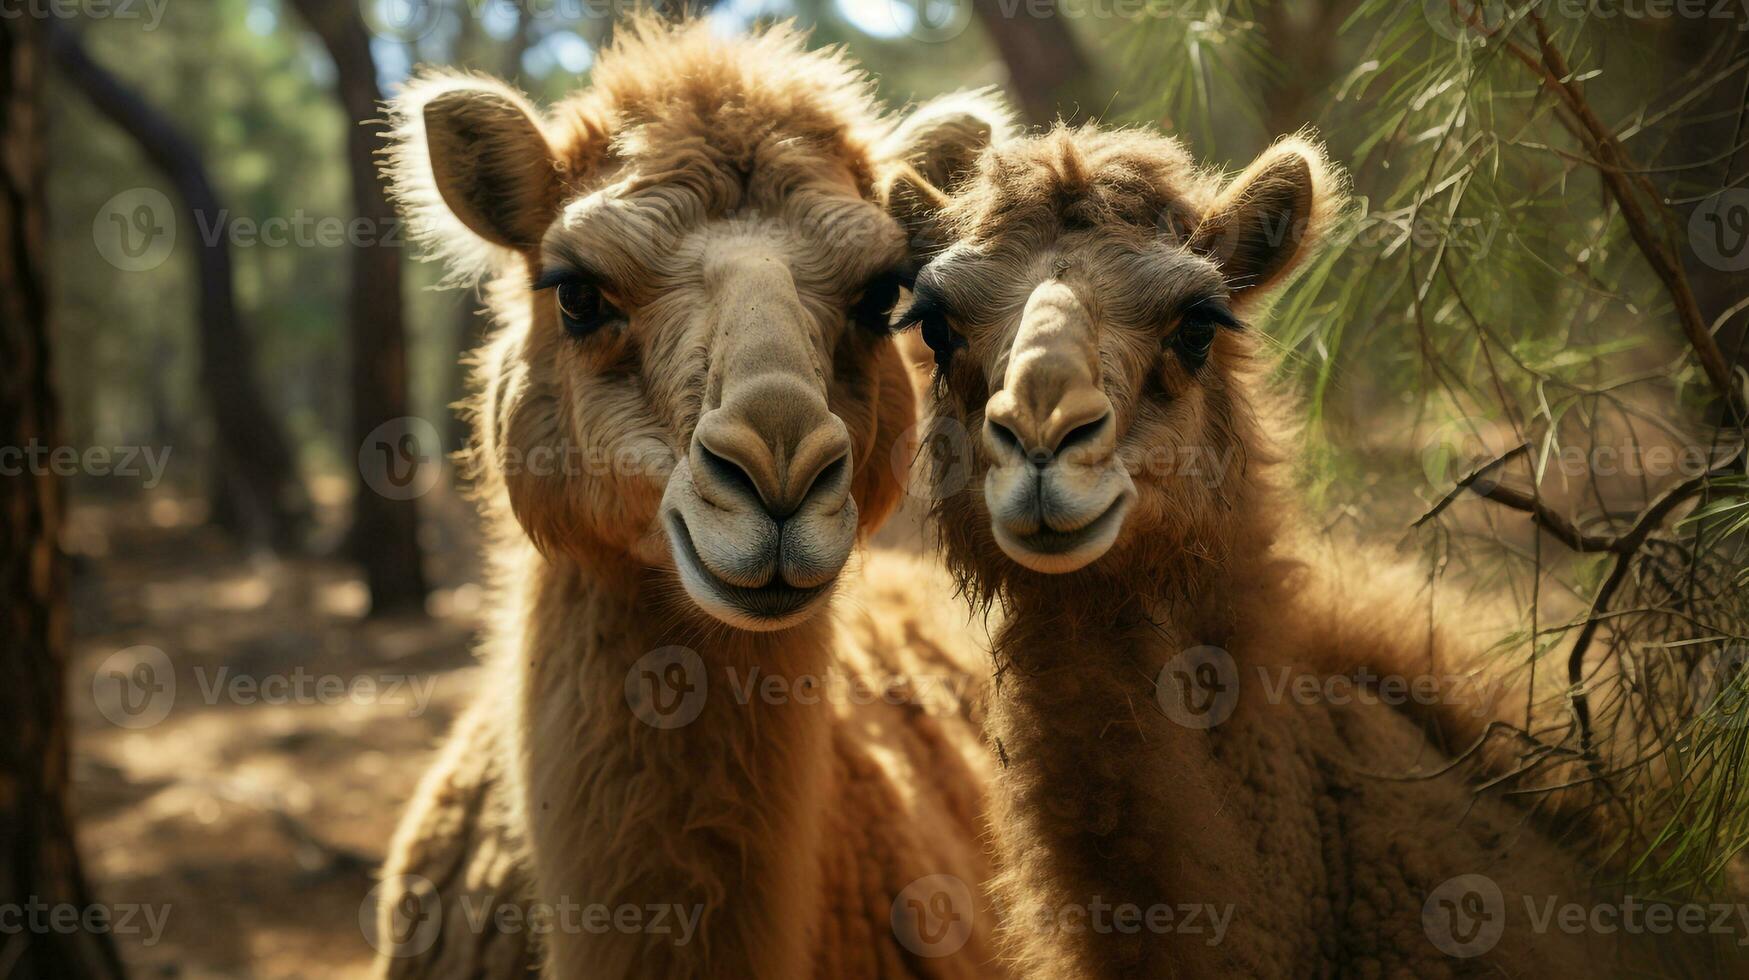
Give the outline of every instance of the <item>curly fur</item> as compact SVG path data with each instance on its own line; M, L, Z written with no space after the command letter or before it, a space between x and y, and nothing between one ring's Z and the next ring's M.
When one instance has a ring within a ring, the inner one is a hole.
M914 414L914 395L889 338L846 328L844 311L873 265L905 254L903 234L878 208L888 168L911 165L890 138L898 124L873 109L868 80L837 52L808 51L787 26L731 41L698 24L674 28L638 19L599 57L590 89L542 114L499 83L466 76L424 75L393 109L398 140L389 171L420 236L463 280L485 275L498 329L475 361L473 466L495 538L489 553L494 613L482 651L493 686L461 724L396 837L386 874L424 876L438 888L446 926L432 953L392 945L378 967L395 976L470 976L535 961L556 977L962 977L999 975L987 908L960 951L924 957L898 940L890 923L896 899L913 879L951 873L975 888L991 875L984 814L989 762L971 713L933 714L906 703L819 703L800 697L742 702L733 695L751 676L792 686L836 669L865 680L888 674L972 676L977 654L939 576L913 562L867 559L861 585L839 596L834 610L777 633L741 632L703 615L676 582L655 507L714 385L716 367L705 269L752 246L785 263L806 316L811 364L854 442L852 492L865 534L893 509L902 491L894 467ZM693 939L623 930L542 935L457 935L451 908L489 893L514 904L671 905L699 912ZM590 262L635 313L633 328L577 344L564 336L550 295L530 292L530 277L551 261ZM647 652L678 645L698 652L708 693L697 720L673 730L644 724L627 700L627 677ZM475 179L467 161L432 161L428 107L468 85L488 122L462 118L457 152L488 152L505 139L552 164L443 193L437 167ZM529 473L533 451L579 447L651 463L634 471ZM526 228L535 217L552 226L539 244L482 240L498 230ZM525 182L558 178L558 214L535 215L547 193ZM388 926L405 896L391 888L380 915ZM927 637L967 637L954 646L922 642Z
M1458 755L1497 718L1509 684L1448 691L1434 705L1271 695L1302 681L1323 692L1333 677L1473 677L1474 658L1446 611L1433 615L1410 577L1313 543L1291 505L1287 473L1294 430L1254 331L1221 330L1208 363L1192 371L1171 350L1172 299L1223 288L1241 313L1292 269L1249 255L1253 277L1236 279L1221 261L1254 245L1200 251L1212 221L1238 221L1247 203L1312 191L1296 215L1308 242L1341 210L1341 180L1313 142L1300 137L1277 146L1233 183L1196 168L1178 142L1149 133L1062 129L989 149L942 218L960 237L924 278L965 341L936 382L933 413L980 433L1030 290L1052 277L1071 286L1094 315L1100 378L1138 495L1118 540L1101 558L1071 574L1041 575L1008 558L994 540L984 492L989 450L967 459L936 456L937 524L950 566L976 604L1003 608L989 727L1006 760L995 795L1003 867L998 888L1007 946L1027 976L1087 978L1521 975L1574 977L1628 972L1654 962L1637 938L1532 931L1524 900L1605 901L1587 839L1557 838L1549 816L1474 789L1515 763L1506 753ZM1488 875L1504 895L1505 934L1478 959L1451 958L1434 946L1423 924L1424 903L1440 883L1466 873ZM1162 697L1178 697L1172 669L1182 653L1206 645L1225 651L1237 692L1231 717L1206 728L1173 720ZM1232 912L1225 940L1173 931L1087 929L1089 907L1127 905L1143 910L1205 904ZM1676 953L1704 963L1704 939Z

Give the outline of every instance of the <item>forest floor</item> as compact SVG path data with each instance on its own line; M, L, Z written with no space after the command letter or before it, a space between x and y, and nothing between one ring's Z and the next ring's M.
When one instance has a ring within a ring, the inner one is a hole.
M482 604L472 506L443 484L421 500L426 566L433 589L425 616L366 617L367 591L355 568L339 559L251 553L205 523L202 507L168 493L128 501L75 496L65 540L74 558L74 649L68 684L74 737L75 803L85 861L99 900L119 915L133 909L130 933L117 926L117 941L132 976L174 978L332 978L364 975L374 955L366 926L375 920L370 894L396 822L447 730L481 680L471 648ZM924 546L920 514L914 506L888 522L874 546L915 552ZM328 486L312 553L334 554L347 486ZM1414 495L1392 492L1396 512L1370 511L1362 524L1403 530L1418 513Z
M170 496L128 501L75 501L68 527L68 548L75 555L74 656L67 682L75 742L75 805L84 857L99 900L119 916L134 908L130 932L117 925L117 941L131 976L145 978L335 978L365 975L374 953L365 926L375 915L369 896L398 818L453 720L478 686L480 670L471 649L481 604L470 506L441 487L422 500L433 593L425 616L366 618L366 589L355 568L339 560L251 554L202 521L201 508ZM917 547L914 514L883 531L882 545ZM150 673L127 702L118 684L154 663L167 663L172 682Z
M365 904L396 819L481 670L469 651L480 599L464 520L429 522L461 529L435 549L428 564L436 580L427 616L366 619L366 588L353 568L336 560L252 555L200 521L199 511L173 499L74 506L68 536L75 556L75 658L68 675L75 737L75 802L84 856L99 899L120 915L134 906L132 934L117 926L118 945L134 977L344 977L364 974L373 954L360 921L372 914ZM175 679L141 686L131 703L118 698L117 680L152 662L161 650Z

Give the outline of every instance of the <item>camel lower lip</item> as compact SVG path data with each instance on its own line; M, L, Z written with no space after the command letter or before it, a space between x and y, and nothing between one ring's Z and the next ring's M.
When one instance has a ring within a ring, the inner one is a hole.
M1019 534L1003 529L1006 537L1026 550L1041 555L1055 556L1071 553L1107 533L1112 524L1122 519L1126 497L1119 494L1099 516L1087 524L1073 531L1043 530L1029 534Z
M668 532L676 545L675 552L694 575L705 583L716 599L750 619L778 621L791 617L832 588L832 582L809 588L798 588L787 585L778 577L766 585L754 588L739 586L723 581L706 567L697 551L683 517L675 510L667 514Z

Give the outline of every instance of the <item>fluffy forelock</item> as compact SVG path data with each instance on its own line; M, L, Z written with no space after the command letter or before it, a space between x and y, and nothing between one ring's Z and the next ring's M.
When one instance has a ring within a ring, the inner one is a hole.
M613 44L600 52L587 87L543 113L508 85L486 76L449 70L424 70L414 76L388 106L391 141L385 168L397 206L409 222L411 237L450 268L450 282L471 282L492 271L509 253L472 235L449 211L433 181L423 122L424 106L447 92L466 87L488 88L525 107L551 144L571 196L588 190L605 175L632 169L651 181L703 166L744 176L777 157L846 171L864 196L872 196L881 164L878 147L894 126L877 108L872 81L837 47L809 51L805 33L784 22L741 36L723 37L702 19L676 25L646 13L618 26Z
M1184 145L1172 137L1136 130L1103 130L1090 126L1074 128L1059 124L1044 134L1000 143L987 150L978 177L955 196L945 216L958 239L973 242L993 240L1018 228L1060 224L1088 228L1119 224L1159 228L1168 220L1189 220L1206 206L1218 187L1218 179L1197 167Z

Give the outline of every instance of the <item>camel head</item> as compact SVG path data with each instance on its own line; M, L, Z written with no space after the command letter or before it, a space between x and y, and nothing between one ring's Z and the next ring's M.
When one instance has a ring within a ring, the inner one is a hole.
M1047 134L994 146L937 217L954 241L920 272L906 323L918 323L938 362L935 414L962 423L971 449L971 482L962 493L941 486L938 510L952 560L991 579L1014 574L1004 558L1036 574L1072 573L1099 562L1113 575L1136 566L1123 557L1131 546L1148 549L1143 562L1164 550L1212 552L1247 468L1266 452L1248 390L1261 381L1246 315L1308 252L1341 203L1339 185L1318 147L1302 139L1282 140L1231 181L1198 170L1178 141L1152 134L1059 128ZM964 468L937 467L936 478L964 481Z
M568 555L594 569L675 575L692 603L681 608L745 630L775 630L804 621L826 602L857 538L892 511L902 484L890 461L913 421L913 391L888 334L891 309L909 279L910 235L886 205L887 170L976 154L948 138L975 138L979 127L895 124L875 111L867 79L835 52L806 51L799 35L781 26L750 38L720 39L701 24L672 28L647 19L622 26L594 69L590 87L545 113L496 79L433 73L418 77L392 107L397 136L388 171L418 236L465 278L491 277L487 293L500 328L477 358L474 461L488 487L497 486L525 536L546 556Z

